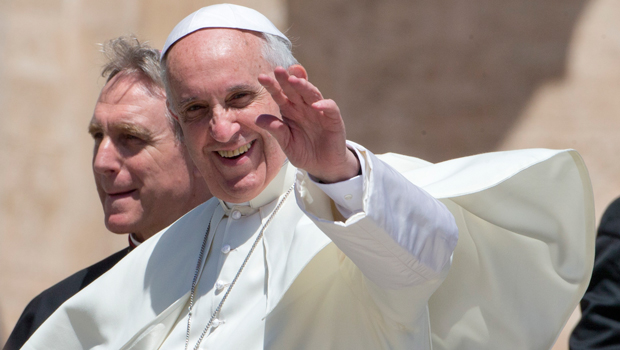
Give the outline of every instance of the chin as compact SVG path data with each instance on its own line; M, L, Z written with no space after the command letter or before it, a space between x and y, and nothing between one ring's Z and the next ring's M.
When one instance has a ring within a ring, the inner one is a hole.
M221 184L223 185L220 189L220 195L214 195L218 198L228 202L239 203L246 202L259 195L266 186L265 182L255 178L251 179L245 177L235 183Z
M113 220L109 219L108 218L105 222L105 224L106 228L111 232L117 234L123 234L128 233L135 232L137 228L137 226L134 222L120 221Z

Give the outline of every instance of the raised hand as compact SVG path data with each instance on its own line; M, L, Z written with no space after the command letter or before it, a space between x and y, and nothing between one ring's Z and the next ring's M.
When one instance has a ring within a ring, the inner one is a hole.
M308 81L305 69L299 65L293 65L286 70L280 66L273 71L276 78L261 74L257 79L271 95L280 108L282 119L266 114L258 116L256 123L269 132L278 142L291 163L297 167L303 169L316 178L325 183L332 183L341 181L351 178L359 173L359 162L353 153L346 146L346 136L345 127L337 104L332 100L323 98L319 90Z

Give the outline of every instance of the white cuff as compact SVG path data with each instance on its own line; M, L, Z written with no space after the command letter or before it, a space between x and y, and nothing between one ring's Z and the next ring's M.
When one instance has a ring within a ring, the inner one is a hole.
M326 184L318 182L311 176L309 176L312 182L316 184L319 188L335 202L337 208L346 220L354 214L363 211L363 181L364 177L365 161L355 148L349 146L349 149L353 151L358 159L359 160L362 174L354 177L350 179L335 183Z

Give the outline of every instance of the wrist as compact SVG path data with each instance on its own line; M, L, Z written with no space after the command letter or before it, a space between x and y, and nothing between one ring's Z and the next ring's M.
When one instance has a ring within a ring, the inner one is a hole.
M335 183L348 180L356 176L361 175L361 165L356 153L352 150L347 147L346 156L346 161L342 163L342 166L332 170L329 174L325 174L321 176L317 176L309 173L310 176L314 181L326 184Z

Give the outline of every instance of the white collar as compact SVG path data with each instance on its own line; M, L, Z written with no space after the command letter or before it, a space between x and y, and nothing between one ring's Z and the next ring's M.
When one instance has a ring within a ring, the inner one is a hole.
M140 245L143 242L138 241L134 233L129 233L130 246L133 246L134 248Z
M254 211L259 209L267 204L272 202L277 199L288 190L295 180L295 175L297 170L287 159L276 176L259 195L248 202L240 203L234 203L226 202L220 199L218 199L222 208L223 208L226 214L228 215L233 207L249 207Z

